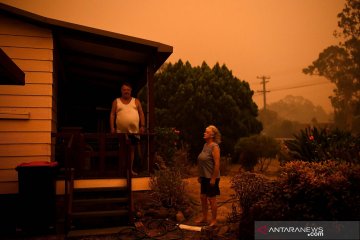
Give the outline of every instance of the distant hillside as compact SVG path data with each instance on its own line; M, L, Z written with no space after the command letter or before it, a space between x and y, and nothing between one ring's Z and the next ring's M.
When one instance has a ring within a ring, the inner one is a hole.
M301 96L295 96L289 95L284 98L276 102L267 105L267 108L277 113L280 118L286 119L292 121L296 121L302 123L309 123L315 118L319 122L331 122L332 120L330 115L325 112L321 106L316 106L309 100Z

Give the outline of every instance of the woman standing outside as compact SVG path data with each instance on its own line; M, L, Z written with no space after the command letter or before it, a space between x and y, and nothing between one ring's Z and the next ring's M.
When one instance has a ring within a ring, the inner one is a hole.
M196 222L199 223L208 223L208 200L210 204L211 214L211 220L208 226L215 226L217 217L217 208L216 195L220 195L219 183L220 179L220 149L219 144L221 141L221 135L218 129L214 126L210 124L205 130L203 137L206 143L205 143L201 153L199 154L198 159L198 168L199 176L198 180L201 185L201 190L200 195L202 210L202 218Z

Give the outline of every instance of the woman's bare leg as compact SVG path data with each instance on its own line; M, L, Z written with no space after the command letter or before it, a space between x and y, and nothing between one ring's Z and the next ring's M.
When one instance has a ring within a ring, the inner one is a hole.
M212 216L212 218L210 222L209 226L215 226L217 222L217 204L216 197L211 197L213 198L209 198L210 205Z
M203 194L200 195L200 196L202 211L202 218L201 218L197 220L196 219L196 223L200 224L201 223L206 223L207 221L208 213L208 209L207 196Z

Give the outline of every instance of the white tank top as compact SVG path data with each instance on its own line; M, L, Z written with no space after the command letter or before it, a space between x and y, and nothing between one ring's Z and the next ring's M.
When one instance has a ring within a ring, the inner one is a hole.
M135 98L132 98L131 101L127 104L123 104L120 99L121 98L117 98L116 120L116 129L117 133L138 133L139 131L139 115L135 101Z

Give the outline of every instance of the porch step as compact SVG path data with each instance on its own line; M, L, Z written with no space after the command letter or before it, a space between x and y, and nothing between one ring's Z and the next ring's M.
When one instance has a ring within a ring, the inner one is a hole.
M95 204L100 203L98 204L121 203L128 203L128 198L126 197L120 198L121 197L117 198L106 198L88 199L81 199L73 200L73 204L75 205L82 204L86 205L87 204Z
M90 239L96 239L95 235L96 236L107 235L114 234L118 234L118 233L128 229L132 227L130 226L117 226L119 227L105 228L100 228L81 230L71 230L67 235L68 238L90 237L93 237Z
M69 215L72 220L72 230L76 230L91 229L95 227L111 227L127 225L130 219L130 200L128 195L128 191L126 187L95 187L93 188L74 188L73 190L72 213Z
M109 192L126 191L127 189L126 185L125 187L103 187L85 188L73 188L74 192L78 192L81 193L81 192L85 193L96 192L96 193L103 192Z
M125 187L101 187L96 188L74 188L73 191L74 197L77 199L101 198L121 197L127 195L127 188Z
M110 217L123 216L127 216L128 214L128 210L111 210L107 211L97 211L79 212L73 213L72 216L73 218L88 217Z

